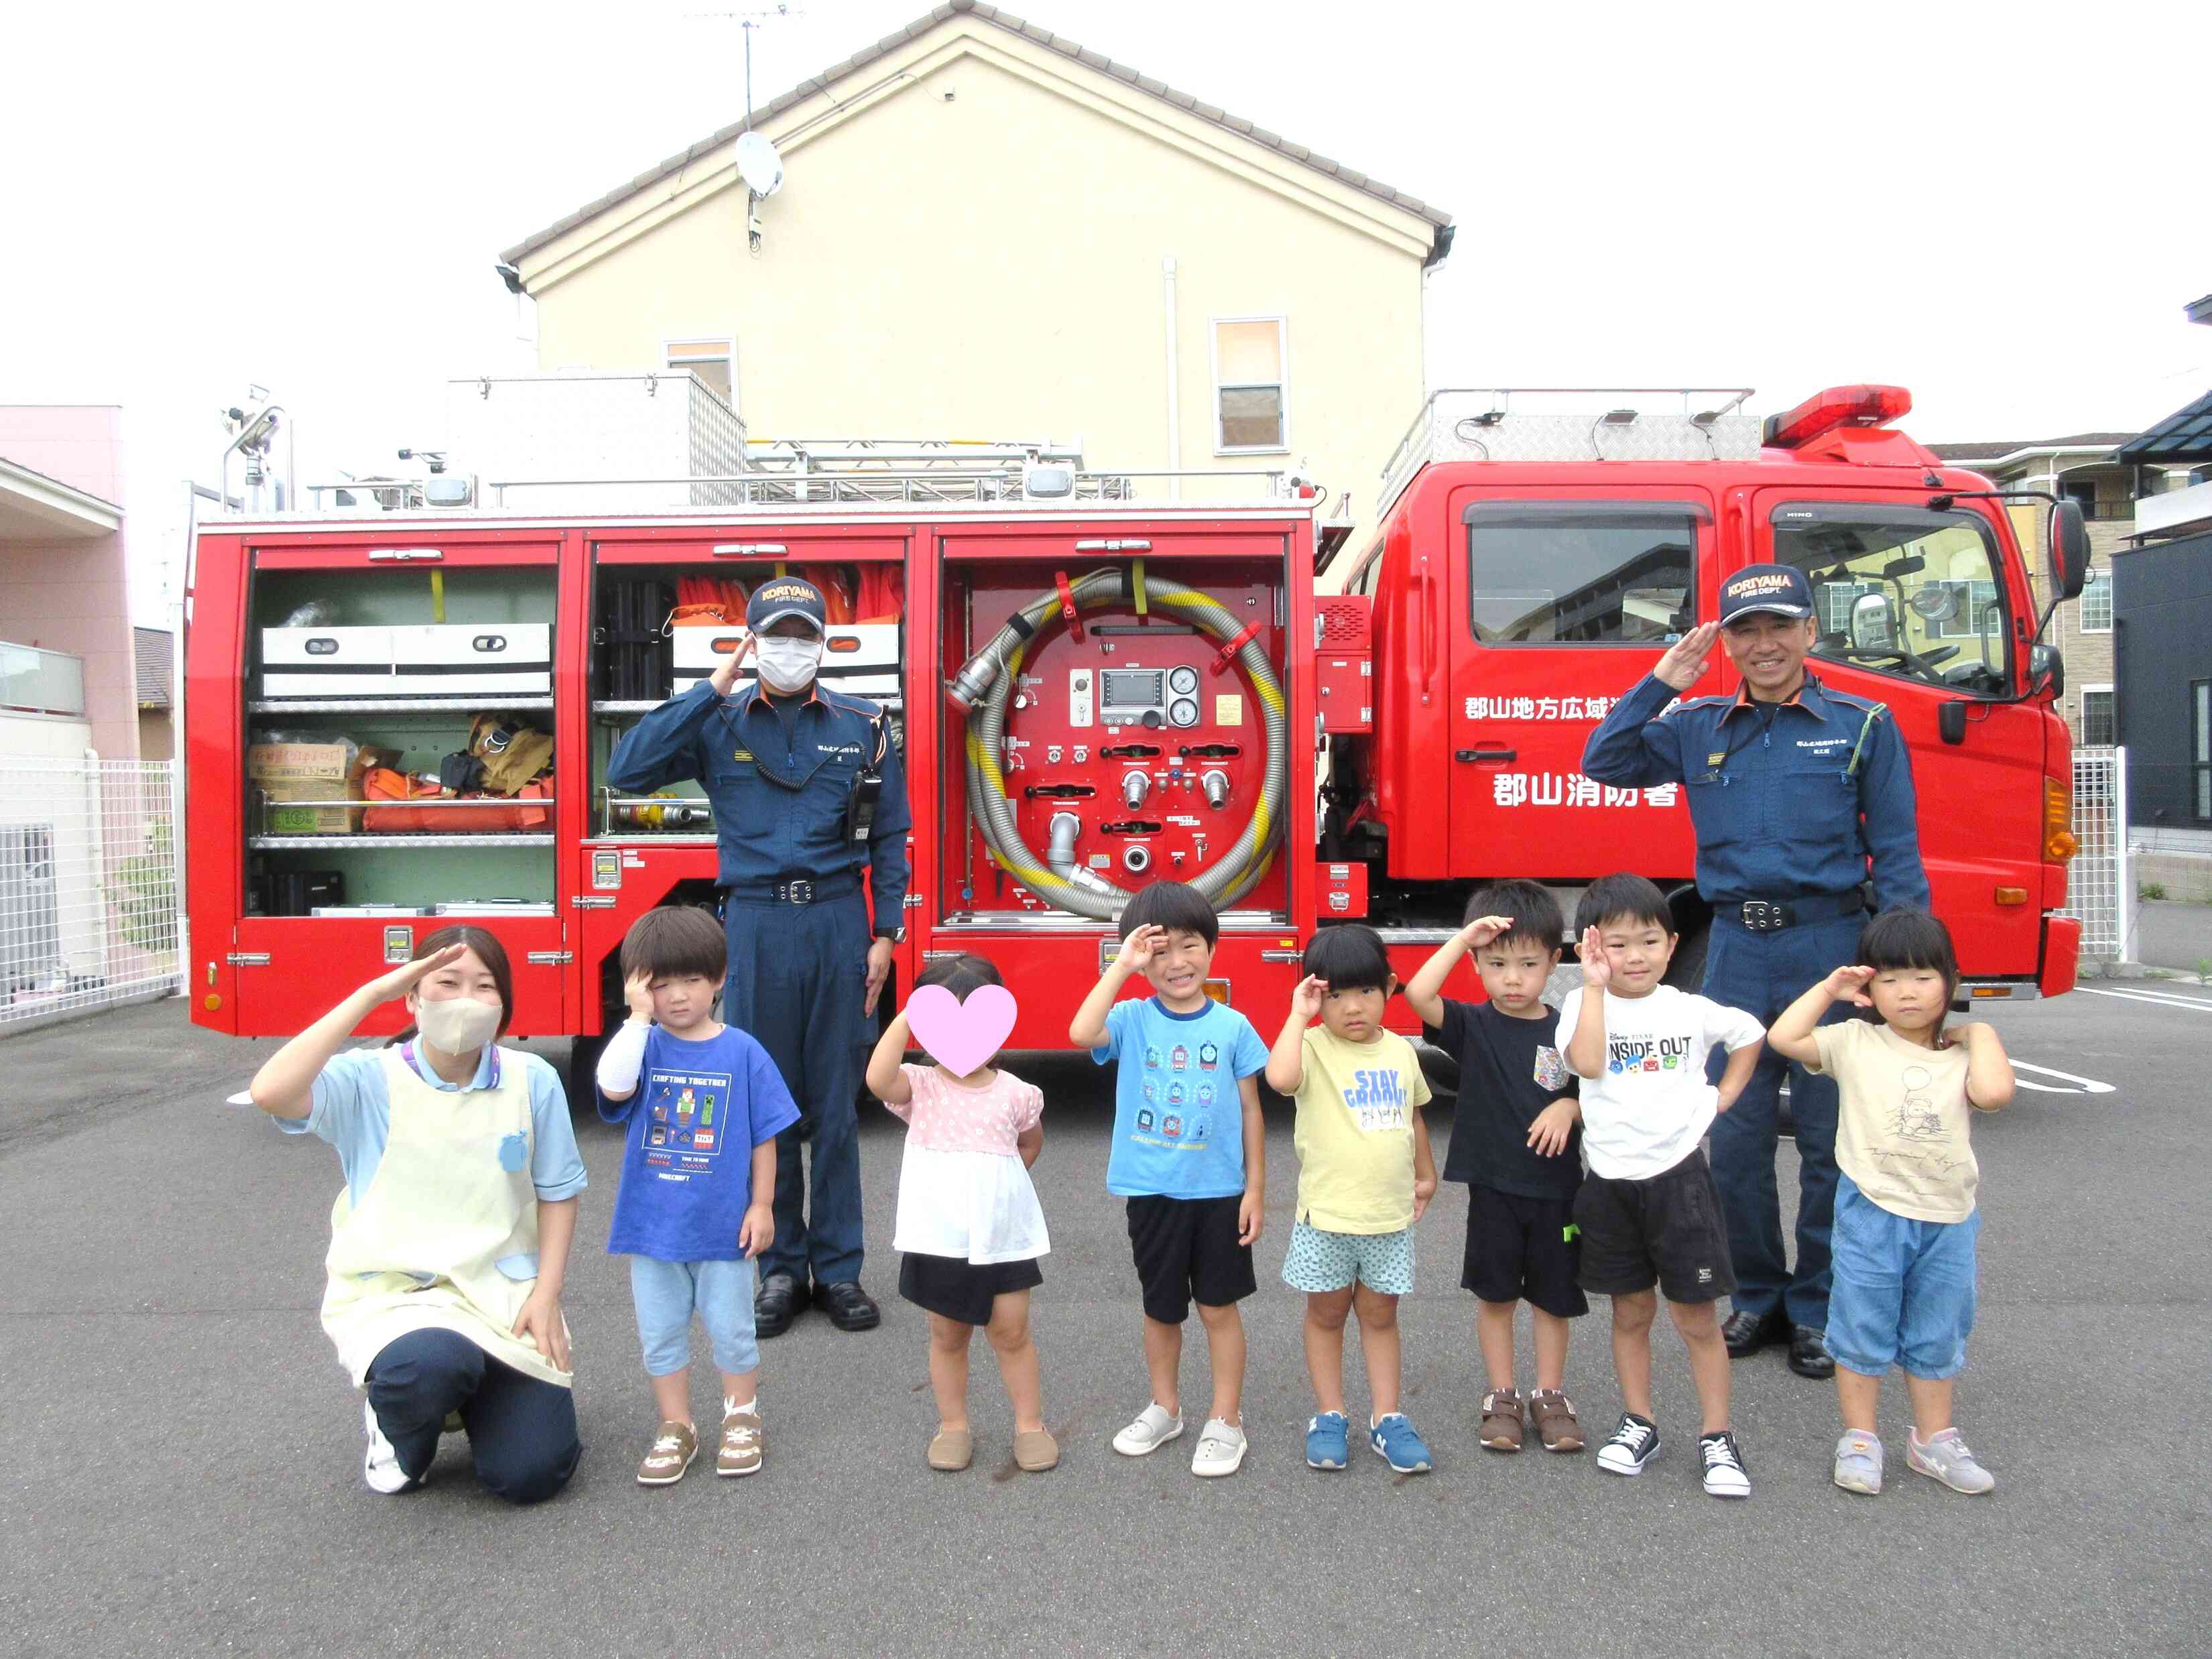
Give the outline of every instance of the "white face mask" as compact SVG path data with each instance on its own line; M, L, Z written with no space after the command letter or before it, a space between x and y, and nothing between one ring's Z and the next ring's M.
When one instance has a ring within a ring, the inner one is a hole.
M458 1055L481 1048L496 1035L501 1017L501 1006L469 997L457 997L437 1000L422 1000L416 1009L416 1024L424 1041L445 1054Z
M792 694L805 687L815 676L824 647L822 640L778 636L763 636L759 639L757 653L760 679L771 691Z

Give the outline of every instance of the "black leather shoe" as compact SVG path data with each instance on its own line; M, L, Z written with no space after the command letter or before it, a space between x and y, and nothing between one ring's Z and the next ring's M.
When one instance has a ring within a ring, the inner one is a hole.
M837 1329L851 1333L875 1328L880 1322L880 1309L862 1289L856 1280L816 1286L814 1296Z
M1791 1333L1788 1363L1790 1369L1802 1376L1816 1380L1831 1379L1834 1374L1835 1362L1826 1345L1824 1332L1797 1325Z
M1732 1314L1723 1326L1723 1340L1730 1358L1739 1358L1753 1354L1770 1344L1791 1339L1792 1328L1783 1311L1777 1310L1763 1316L1740 1310Z
M781 1334L810 1304L806 1288L789 1273L774 1273L763 1278L756 1294L756 1336L765 1339Z

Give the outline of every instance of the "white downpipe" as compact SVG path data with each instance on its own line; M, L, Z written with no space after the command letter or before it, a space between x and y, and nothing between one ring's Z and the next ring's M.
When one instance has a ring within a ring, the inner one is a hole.
M1163 270L1165 351L1167 466L1171 475L1179 475L1182 465L1180 431L1177 281L1176 260L1171 255L1163 258ZM1170 499L1180 500L1182 483L1180 476L1170 477Z

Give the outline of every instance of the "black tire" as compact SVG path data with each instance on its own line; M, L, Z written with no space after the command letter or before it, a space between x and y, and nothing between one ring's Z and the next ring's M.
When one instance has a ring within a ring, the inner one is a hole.
M1662 982L1690 994L1701 990L1710 942L1710 922L1697 924L1679 937L1677 946Z
M1425 1076L1433 1094L1439 1098L1455 1099L1460 1088L1460 1069L1455 1058L1445 1051L1425 1041L1415 1042L1416 1052Z
M596 1066L608 1037L579 1036L572 1039L570 1052L564 1076L564 1083L572 1114L591 1108L596 1113Z

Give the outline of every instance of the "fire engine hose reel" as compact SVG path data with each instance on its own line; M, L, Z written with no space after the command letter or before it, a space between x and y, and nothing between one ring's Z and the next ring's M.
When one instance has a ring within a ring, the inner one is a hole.
M1079 864L1075 849L1081 821L1071 811L1054 815L1046 858L1041 860L1021 839L1000 764L1009 702L1024 659L1038 631L1061 615L1061 591L1054 587L1025 604L963 666L948 691L952 702L967 714L965 785L971 813L997 862L1037 896L1057 908L1097 920L1113 920L1132 895ZM1238 836L1226 852L1189 880L1218 909L1225 908L1256 884L1270 865L1287 794L1288 731L1283 687L1257 641L1227 609L1201 591L1149 574L1140 580L1144 603L1162 607L1225 644L1239 641L1236 656L1255 691L1264 727L1266 758L1261 795ZM1073 581L1066 591L1077 609L1113 609L1132 598L1124 572L1110 569L1091 573ZM1226 777L1209 772L1206 797L1226 799Z

